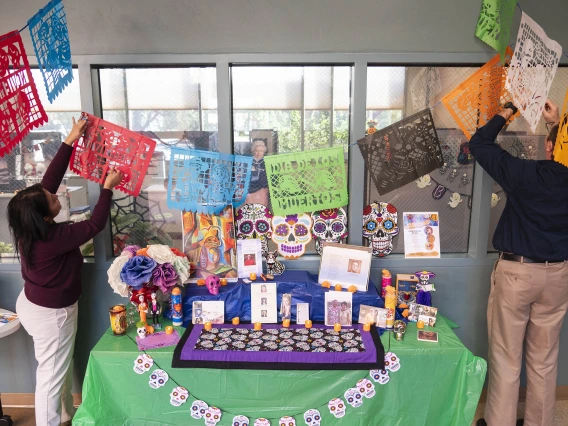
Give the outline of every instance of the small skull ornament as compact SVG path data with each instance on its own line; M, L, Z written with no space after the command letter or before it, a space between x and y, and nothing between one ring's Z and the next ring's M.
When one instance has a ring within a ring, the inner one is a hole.
M355 408L360 407L363 403L363 393L359 392L358 388L349 388L344 394L344 396L348 404Z
M140 339L144 339L146 337L147 333L146 327L144 326L140 327L137 327L137 332L138 336Z
M296 422L294 418L290 416L285 416L281 418L279 422L279 426L296 426Z
M206 278L205 282L209 292L214 295L218 295L220 286L221 286L219 277L216 275L211 275Z
M261 239L262 253L266 253L268 250L268 241L272 236L271 220L273 216L270 212L267 207L262 204L252 203L254 204L245 204L238 210L235 217L236 221L236 233L237 239Z
M338 398L335 398L330 401L329 400L328 407L329 409L331 414L335 416L337 418L341 418L345 416L346 411L346 407L345 403L342 399Z
M168 380L169 376L168 375L164 370L157 369L155 370L154 370L150 376L149 386L153 388L153 389L157 389L165 385L165 384Z
M296 259L305 254L306 247L312 238L311 230L312 226L312 219L310 214L304 213L296 214L284 216L274 216L272 219L272 240L276 243L278 252L286 259Z
M204 416L205 424L207 426L215 426L221 419L222 413L220 409L216 407L209 407L206 412Z
M385 355L385 369L394 372L398 371L401 367L400 360L397 355L392 352L387 352Z
M321 417L320 412L316 409L309 409L311 410L307 410L304 414L304 419L307 426L320 426L321 422Z
M323 249L323 244L326 242L332 242L337 243L342 241L348 236L347 225L347 214L343 208L335 208L331 209L323 210L312 213L312 217L313 223L311 231L316 243L316 249L318 254L322 255Z
M249 418L243 415L238 415L233 418L232 426L250 426L250 422Z
M359 391L360 392L367 398L371 398L376 395L375 387L371 382L370 380L366 379L362 379L358 381L356 385Z
M134 371L138 374L142 374L150 370L154 363L153 359L148 355L146 354L142 354L137 357L134 363Z
M197 400L192 403L192 404L190 412L191 416L195 419L200 419L204 417L209 407L208 404L201 400Z
M397 211L395 207L391 204L374 202L363 209L363 236L367 238L369 242L369 246L372 247L372 254L378 257L382 257L386 256L392 252L393 248L392 238L399 234Z
M270 422L268 419L264 418L258 418L260 419L256 419L253 426L270 426Z
M178 407L180 406L186 402L189 395L189 392L184 387L178 386L172 390L172 391L170 395L170 401L171 405Z
M373 380L378 383L382 385L384 385L389 382L390 378L389 374L387 370L370 370L370 375Z

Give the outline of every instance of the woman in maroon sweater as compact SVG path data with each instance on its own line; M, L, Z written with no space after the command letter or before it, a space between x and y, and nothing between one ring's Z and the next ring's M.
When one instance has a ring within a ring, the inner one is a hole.
M33 337L35 354L37 361L35 404L36 422L37 426L50 425L56 426L70 421L73 415L73 402L71 394L73 349L77 327L77 302L81 293L81 269L83 261L80 247L104 229L110 211L112 190L122 179L122 174L114 169L110 171L90 219L79 223L57 223L53 220L60 212L61 206L56 193L67 169L73 149L72 144L85 132L86 120L73 120L73 128L49 166L41 183L22 190L13 197L8 206L8 221L21 262L24 287L17 301L16 309L22 324L28 333Z

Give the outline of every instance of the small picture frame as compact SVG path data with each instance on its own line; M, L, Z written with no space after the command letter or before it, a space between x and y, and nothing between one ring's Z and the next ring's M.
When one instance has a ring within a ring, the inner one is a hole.
M276 283L254 283L250 285L251 291L251 322L272 323L277 323L278 310L277 309L277 288Z
M210 322L213 324L224 324L224 301L194 301L192 305L192 324L203 324L206 322Z
M330 326L334 326L337 322L343 326L352 326L352 320L353 305L352 300L352 293L348 292L334 291L325 292L325 325Z
M416 322L420 320L424 321L425 325L434 327L436 323L437 308L423 305L412 303L407 306L409 306L409 311L408 320L412 322Z
M438 342L438 333L436 332L430 331L418 330L418 332L417 337L418 341L422 341L436 343Z
M408 304L416 302L417 289L417 285L421 281L413 274L397 274L396 283L396 292L397 296L398 304L404 303Z
M340 284L346 288L354 284L358 291L367 291L372 257L372 248L335 243L324 242L318 281L320 284L326 281L336 284Z
M309 303L297 303L296 308L296 323L299 324L305 324L305 321L309 320L310 316Z
M238 278L248 278L252 272L258 276L262 275L262 244L260 239L244 239L242 240L237 240L237 252L238 274Z
M373 324L378 327L382 328L386 328L386 321L388 313L388 309L365 305L360 305L360 307L358 323L363 324Z

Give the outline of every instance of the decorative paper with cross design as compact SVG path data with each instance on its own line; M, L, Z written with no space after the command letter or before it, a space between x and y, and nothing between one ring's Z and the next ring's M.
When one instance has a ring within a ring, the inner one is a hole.
M14 31L0 37L0 158L8 153L33 129L46 123L48 118L40 101L34 81L32 77L26 53L19 32Z
M498 54L442 99L444 105L468 139L475 133L476 129L484 125L496 114L500 111L501 105L510 100L511 96L505 88L506 68L500 62ZM511 49L507 49L506 60L510 59L512 53ZM510 122L516 117L512 116Z
M562 111L561 118L559 124L558 132L554 150L553 154L554 160L568 167L568 90L567 90Z
M108 122L100 118L86 113L81 113L89 120L83 137L75 143L70 165L71 170L80 176L102 185L105 181L109 167L115 167L125 175L123 182L114 188L130 195L138 196L155 148L156 142L137 133Z
M514 103L530 125L531 131L535 132L539 121L562 54L562 48L556 41L549 39L543 29L533 20L523 12L513 56L507 76L506 87L512 93Z
M192 212L214 214L218 214L228 205L232 204L236 207L243 203L248 193L252 164L252 157L226 154L216 152L188 149L172 148L171 155L168 186L167 203L169 207Z
M344 152L342 147L334 147L316 150L265 156L265 163L269 187L270 198L274 215L281 216L340 207L348 204L347 181L345 167Z
M41 69L43 78L50 103L54 100L73 79L71 55L69 39L65 12L61 0L52 0L28 21L30 34L40 69Z
M380 130L358 141L365 163L366 168L369 172L379 194L383 195L405 185L442 166L443 162L443 157L430 109L428 108L390 126Z
M509 43L510 33L510 29L516 5L516 0L483 0L482 7L475 33L477 37L500 53L501 61L505 64L505 53Z

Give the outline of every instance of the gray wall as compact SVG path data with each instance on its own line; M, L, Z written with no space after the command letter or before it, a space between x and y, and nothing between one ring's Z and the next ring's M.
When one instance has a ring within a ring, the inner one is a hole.
M412 63L468 62L483 63L495 53L473 36L481 2L470 0L411 1L375 0L291 0L287 1L249 0L197 0L193 1L113 0L107 1L65 0L74 60L79 63L82 105L84 111L94 112L89 66L96 61L103 63L217 63L218 83L220 150L228 151L231 144L228 63L255 60L271 62L353 62L355 66L352 140L362 137L364 125L366 63L389 62ZM423 268L436 272L437 291L432 298L441 313L462 326L456 332L466 346L479 356L486 357L487 347L485 315L493 258L486 254L491 182L485 173L476 173L469 254L448 255L433 261L404 260L401 254L373 262L373 280L378 283L381 268L388 268L394 273L412 273ZM80 300L79 327L75 354L77 383L81 383L90 351L108 326L108 306L123 300L111 293L106 276L109 260L108 233L96 240L96 263L85 263L83 273L83 294ZM35 368L32 339L22 330L0 341L0 392L33 392ZM568 34L565 30L564 14L553 12L565 9L565 0L537 2L525 0L522 5L532 17L543 25L550 36L568 49ZM47 0L3 0L0 23L5 32L22 26ZM23 284L18 265L3 261L0 265L0 306L12 310ZM363 179L361 155L353 149L350 158L350 180L352 229L360 229ZM318 259L306 258L294 263L289 262L287 267L317 271ZM568 385L568 366L559 364L559 385ZM568 355L567 326L562 331L560 357ZM203 54L220 54L215 56L150 56L164 53ZM89 184L90 205L94 206L98 191L97 186ZM28 33L24 32L23 37L28 53L32 52ZM327 52L331 55L284 55L310 52ZM270 54L262 56L234 55L241 52ZM352 230L352 243L360 242L361 236ZM362 54L354 56L336 54L340 52ZM412 51L415 55L390 55Z

